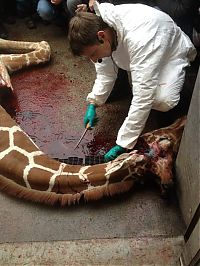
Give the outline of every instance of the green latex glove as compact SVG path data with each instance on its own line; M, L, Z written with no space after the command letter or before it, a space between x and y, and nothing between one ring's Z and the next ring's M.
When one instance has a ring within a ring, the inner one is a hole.
M108 162L115 159L121 154L127 151L126 150L126 149L118 145L117 145L113 147L104 155L104 161L107 162Z
M85 129L86 127L89 122L89 127L92 127L90 128L94 127L95 123L96 125L96 108L94 104L89 104L84 117L84 125Z

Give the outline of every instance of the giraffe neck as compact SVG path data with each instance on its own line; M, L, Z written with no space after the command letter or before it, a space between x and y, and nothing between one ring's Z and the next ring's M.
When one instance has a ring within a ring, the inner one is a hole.
M150 148L155 146L155 141L161 149L163 145L166 153L165 158L157 156L154 163L155 158L142 154L136 150L121 156L112 162L92 166L70 165L59 162L50 158L42 152L5 111L1 106L0 111L0 189L5 191L10 194L35 201L51 204L59 203L62 205L70 205L79 202L80 198L84 198L86 201L91 200L96 200L105 196L110 196L128 191L131 187L143 177L147 171L151 171L159 176L162 183L167 184L171 183L172 179L171 175L166 176L166 168L172 167L173 145L172 139L168 139L164 144L162 137L160 142L158 137L169 135L169 131L171 137L177 138L176 134L180 135L180 128L183 128L184 123L179 121L179 125L178 129L168 128L156 131L141 137L146 141L151 137L152 142L148 144ZM168 158L170 163L163 165L162 162Z
M31 198L36 195L30 191L40 191L37 195L38 199L32 199L37 201L39 198L38 194L43 191L43 200L49 200L49 194L52 194L52 204L58 201L63 205L67 204L71 204L78 201L82 196L87 200L96 199L100 198L104 195L111 195L124 192L131 188L134 182L133 176L139 176L145 169L147 161L144 155L135 154L127 155L121 159L117 160L113 163L108 163L90 166L70 165L61 163L46 156L20 128L11 118L1 106L0 113L0 171L1 177L9 179L12 183L12 189L8 189L10 194L16 193L17 185L26 188L25 196L28 190ZM14 184L16 184L14 191L12 191ZM2 190L2 185L0 180L0 186Z

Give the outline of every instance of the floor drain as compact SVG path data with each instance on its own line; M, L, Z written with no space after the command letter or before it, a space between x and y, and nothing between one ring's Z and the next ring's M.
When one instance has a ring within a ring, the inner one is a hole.
M58 158L54 158L54 159L67 164L76 165L91 165L100 164L104 163L104 157L102 156L87 156L84 158L74 157L70 157L62 159Z

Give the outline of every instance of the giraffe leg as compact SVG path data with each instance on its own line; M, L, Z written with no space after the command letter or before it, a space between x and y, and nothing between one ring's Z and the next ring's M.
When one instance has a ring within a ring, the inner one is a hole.
M0 57L0 101L2 97L2 96L13 91L13 89L10 79L10 77L6 68L1 59Z
M0 100L4 94L12 92L13 90L9 74L13 72L32 65L37 65L41 63L44 63L50 60L50 47L48 43L44 41L38 42L32 42L12 41L8 40L0 39L0 51L6 51L6 54L1 54L0 57Z
M8 44L7 50L11 51L12 50L16 51L12 54L2 54L0 57L3 63L6 67L8 69L9 73L16 71L28 66L37 65L41 63L44 63L50 60L50 53L51 53L49 44L47 42L43 41L34 43L32 42L24 42L8 41L7 40ZM0 40L0 49L2 49L1 42Z
M49 44L48 43L44 41L39 42L35 42L17 41L1 39L0 37L0 50L2 54L2 51L6 51L12 53L16 53L20 54L23 53L27 52L26 53L31 51L36 50L42 45L44 49L49 50L50 50Z

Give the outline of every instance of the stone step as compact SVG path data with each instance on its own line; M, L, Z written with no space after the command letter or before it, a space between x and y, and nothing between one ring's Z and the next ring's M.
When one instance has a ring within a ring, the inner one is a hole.
M97 239L85 240L65 241L43 242L10 243L0 244L0 265L4 266L9 265L38 265L36 266L43 265L71 265L76 266L81 265L107 265L116 266L121 265L132 266L176 266L180 265L180 256L184 241L182 236L178 236L173 238L154 237L132 238Z

